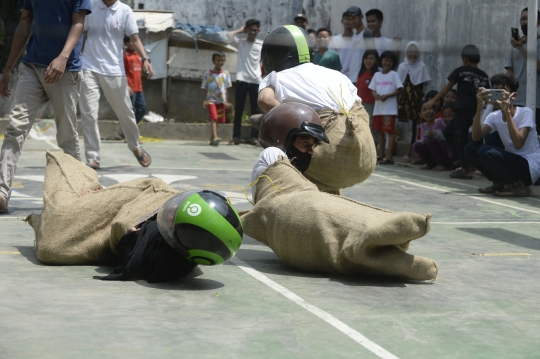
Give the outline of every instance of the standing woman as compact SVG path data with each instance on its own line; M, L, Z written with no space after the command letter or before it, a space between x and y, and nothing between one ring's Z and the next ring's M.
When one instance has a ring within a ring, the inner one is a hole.
M399 77L403 84L404 89L398 97L398 116L402 137L408 140L410 139L410 144L406 154L402 159L403 162L411 162L410 158L412 147L416 139L417 135L416 131L418 118L419 118L418 109L423 96L423 91L425 86L431 79L426 66L423 62L419 43L412 41L406 45L404 61L399 66L397 72Z

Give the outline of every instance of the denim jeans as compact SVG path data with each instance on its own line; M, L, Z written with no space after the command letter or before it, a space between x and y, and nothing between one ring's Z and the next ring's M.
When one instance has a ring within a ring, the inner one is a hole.
M147 108L143 92L133 92L133 93L130 98L132 103L136 121L137 125L140 122L146 113Z
M249 83L241 81L236 81L235 102L235 111L233 133L233 139L240 139L241 135L241 129L242 117L246 100L246 98L249 94L250 105L251 109L251 115L258 114L258 107L257 103L258 95L258 91L259 85L257 84ZM251 127L251 138L254 139L258 138L258 129Z
M502 184L507 188L512 188L522 182L527 186L532 185L528 161L523 157L509 152L497 147L489 145L484 145L480 142L471 142L466 147L464 152L467 160L483 173L488 180L498 184Z

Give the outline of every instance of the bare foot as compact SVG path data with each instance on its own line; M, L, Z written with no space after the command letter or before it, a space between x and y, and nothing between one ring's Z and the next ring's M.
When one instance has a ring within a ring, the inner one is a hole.
M430 170L435 171L443 171L445 170L444 166L440 165L438 165Z
M431 168L426 164L423 165L419 168L425 170L430 170Z

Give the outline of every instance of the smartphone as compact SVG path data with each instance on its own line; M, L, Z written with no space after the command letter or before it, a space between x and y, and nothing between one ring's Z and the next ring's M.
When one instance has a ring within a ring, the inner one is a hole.
M489 89L489 93L487 94L486 95L486 100L491 101L501 100L502 99L503 89ZM487 96L490 95L492 96Z
M519 29L511 27L511 34L512 38L516 41L519 41L519 35L518 30Z

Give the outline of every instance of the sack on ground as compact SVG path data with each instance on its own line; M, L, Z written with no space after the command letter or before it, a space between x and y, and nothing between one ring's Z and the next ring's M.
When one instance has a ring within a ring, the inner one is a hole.
M347 114L343 111L324 109L317 111L320 117L330 142L329 144L323 143L315 147L313 158L305 176L316 185L320 190L336 194L343 188L350 187L367 179L373 171L376 164L376 151L369 124L369 116L360 101L357 101Z
M33 214L28 217L28 223L34 228L37 257L42 263L67 265L82 264L115 263L117 259L115 247L119 240L132 227L152 217L166 200L180 192L158 179L141 179L120 183L104 189L99 183L96 172L70 156L60 153L46 152L47 164L45 173L43 210L41 214Z
M374 207L345 198L321 192L299 172L293 167L287 159L283 158L267 168L263 175L272 179L273 185L266 177L261 177L258 183L255 198L256 203L250 211L242 215L244 233L267 245L287 264L302 270L312 272L352 274L356 273L395 275L414 280L434 280L437 275L437 266L434 260L406 253L410 241L424 236L429 230L430 215L424 215L406 212L393 212Z

